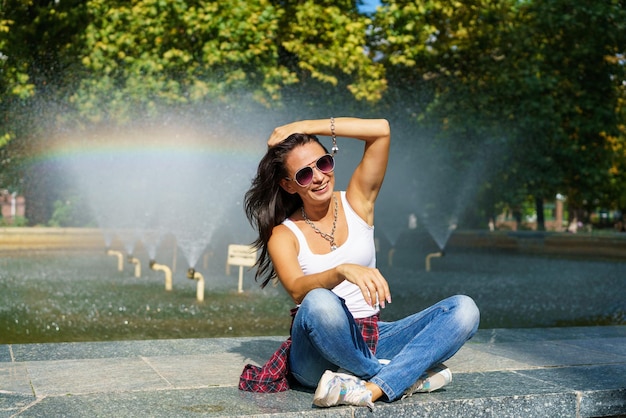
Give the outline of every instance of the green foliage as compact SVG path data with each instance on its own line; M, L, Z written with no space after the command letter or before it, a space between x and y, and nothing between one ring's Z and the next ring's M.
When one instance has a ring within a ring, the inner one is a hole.
M125 122L140 111L149 115L157 113L161 107L207 100L221 100L233 89L244 87L260 90L264 87L270 92L282 77L291 82L289 75L276 67L276 46L272 41L276 36L278 12L265 0L247 3L243 1L226 2L142 0L130 3L122 1L115 5L103 0L88 1L90 23L85 32L85 53L81 61L91 76L84 79L72 100L82 114L92 120L110 119Z
M81 32L85 22L83 0L46 1L12 0L0 0L0 179L2 187L19 187L21 179L5 174L19 171L17 167L32 148L36 148L40 138L49 134L66 104L67 97L77 76L79 76L77 53L79 46L76 35ZM8 147L11 155L2 155Z
M372 61L371 57L365 54L367 28L371 25L370 19L346 10L332 2L325 3L310 0L301 3L287 23L288 36L281 42L282 47L293 56L299 57L298 67L312 77L333 86L338 84L338 73L353 75L353 81L348 87L356 99L372 102L379 101L386 87L386 81L384 77L384 67L380 64Z
M71 100L83 116L92 121L110 120L125 122L139 114L155 116L165 107L207 102L230 103L242 92L248 92L256 101L269 105L280 102L282 89L309 76L332 86L337 84L337 73L351 74L355 80L348 87L357 99L374 101L380 98L385 83L381 66L373 62L364 54L365 30L370 20L353 12L347 14L339 7L310 1L296 5L292 14L266 0L221 2L204 0L184 1L141 0L130 3L120 2L114 5L105 0L90 0L88 6L90 23L84 32L85 52L81 61L91 76L85 78Z
M33 96L34 92L34 85L30 82L30 78L26 72L27 67L26 63L17 62L14 57L15 47L12 48L12 42L16 40L11 36L15 31L15 21L5 17L9 17L4 6L0 11L0 93L0 105L6 102L7 97L14 96L24 99Z
M28 225L28 220L24 217L18 216L14 218L13 218L11 222L9 222L6 218L2 217L0 217L0 227L23 227Z
M585 0L481 0L383 1L383 7L372 17L358 13L356 1L237 0L226 2L207 0L72 0L54 1L0 0L0 181L18 187L26 175L16 167L52 131L110 123L125 125L146 117L158 120L170 111L187 113L227 106L240 109L252 102L275 111L284 107L305 118L313 111L327 115L330 106L341 108L344 114L382 115L433 135L432 147L440 147L454 156L455 166L471 165L479 155L497 155L491 178L485 178L489 195L483 202L518 206L530 196L552 198L558 191L568 196L568 204L580 207L592 204L626 208L626 130L625 93L626 5L623 0L592 2ZM63 207L52 222L61 222Z
M12 41L10 34L15 22L6 17L5 6L0 9L0 117L5 123L0 124L0 148L6 145L9 141L15 137L14 129L11 125L8 115L8 109L11 103L15 99L24 99L30 97L34 94L34 86L30 81L23 64L16 63L12 58L13 54L11 49Z
M623 3L617 2L602 2L573 8L571 3L562 1L541 1L537 0L522 11L522 20L530 22L518 31L528 48L519 48L523 54L520 59L534 75L531 96L523 97L524 101L530 103L532 99L540 104L539 118L527 118L523 132L538 137L543 134L545 143L540 144L535 161L542 159L549 163L550 170L543 173L553 173L554 183L571 196L570 190L584 190L583 200L601 199L599 192L610 179L610 149L606 140L606 134L615 135L617 125L617 87L624 78L623 65L616 65L607 57L614 57L623 50L625 44L623 34L626 29L626 16ZM539 168L548 168L546 164ZM537 97L544 98L538 102Z
M551 199L558 191L568 195L570 204L577 205L593 201L613 206L620 187L606 188L615 178L611 170L615 168L612 146L625 116L616 111L618 94L625 78L623 61L626 43L626 8L623 1L600 2L536 0L528 2L475 0L470 2L447 1L413 2L391 0L376 21L379 30L376 46L386 60L390 89L400 89L404 95L418 95L410 88L433 92L428 102L418 110L417 116L422 124L437 132L443 147L457 153L459 159L469 159L481 149L503 149L495 193L510 204L519 204L529 195Z
M95 223L91 217L87 206L84 201L78 194L66 200L56 200L54 203L54 209L51 218L48 223L48 226L57 227L84 227L93 226Z

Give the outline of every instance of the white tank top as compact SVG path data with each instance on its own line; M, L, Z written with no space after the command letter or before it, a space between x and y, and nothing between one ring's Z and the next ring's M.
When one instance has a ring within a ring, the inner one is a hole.
M316 254L312 253L302 232L293 221L287 219L283 222L297 237L299 244L298 260L302 270L305 275L313 274L325 271L345 263L357 264L374 268L376 264L376 254L374 240L374 227L369 225L355 213L347 201L344 190L340 194L348 226L348 237L346 242L333 251L327 254ZM358 286L345 280L331 290L345 301L346 305L354 318L364 318L376 314L379 310L372 307L367 304Z

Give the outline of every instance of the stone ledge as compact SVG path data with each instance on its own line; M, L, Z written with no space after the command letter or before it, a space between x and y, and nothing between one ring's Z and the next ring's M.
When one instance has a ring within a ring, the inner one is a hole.
M626 233L615 233L603 235L595 235L587 233L574 234L568 233L525 231L455 231L451 236L447 247L504 250L513 251L526 254L540 254L562 256L583 256L587 259L591 257L601 257L620 260L626 259Z
M259 364L267 359L285 337L267 337L40 344L0 345L0 417L75 416L144 416L163 417L196 415L207 416L356 417L363 416L428 417L510 417L579 417L626 416L626 326L482 330L451 359L446 363L454 372L453 382L442 390L428 394L420 394L392 403L377 402L373 413L365 408L339 407L324 409L313 407L311 391L293 390L276 394L258 394L239 391L236 387L240 370L247 361Z
M532 254L542 254L562 256L570 256L601 257L620 260L626 259L626 233L608 233L600 235L585 233L574 234L566 233L530 231L507 231L457 230L451 235L446 248L464 248L501 250ZM103 230L96 228L86 228L10 227L0 229L0 251L51 250L104 250L105 244ZM115 236L110 248L124 248L123 243ZM171 237L167 237L164 245L172 245ZM432 251L437 250L431 242Z

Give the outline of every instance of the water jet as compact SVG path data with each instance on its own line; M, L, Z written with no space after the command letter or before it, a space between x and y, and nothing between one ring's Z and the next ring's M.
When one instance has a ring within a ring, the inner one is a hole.
M395 253L396 249L395 248L391 248L388 253L388 258L387 256L388 261L387 262L389 267L393 266L393 257Z
M193 268L189 268L187 271L187 278L191 280L196 280L197 284L196 293L197 301L202 302L204 301L204 278L202 274L198 272Z
M431 259L433 258L442 257L444 256L444 252L443 250L441 251L427 254L426 258L425 259L425 270L428 272L432 271L431 270Z
M122 266L128 254L138 254L125 261L135 266L135 276L140 278L141 270L140 258L150 263L150 269L165 273L166 290L172 290L171 276L181 269L180 255L184 260L184 267L200 268L203 274L209 274L210 260L221 260L226 246L225 238L214 238L215 233L228 234L229 240L252 242L252 229L245 219L241 201L258 162L259 154L264 152L263 144L258 141L258 132L243 132L235 134L238 129L224 125L219 116L207 123L205 118L200 122L172 115L166 122L155 126L138 121L121 129L105 126L91 134L81 132L64 134L56 138L50 151L71 186L78 189L92 213L93 219L103 233L106 248L118 247L110 244L116 235L122 245L117 259ZM201 275L193 273L191 278L200 281ZM163 261L168 270L154 260ZM206 179L221 179L207 184ZM226 136L238 139L227 141ZM198 294L204 294L204 286Z
M128 254L127 259L129 263L135 265L134 277L139 278L141 277L141 265L140 260L133 256L134 255L129 255Z
M121 272L123 271L123 256L122 252L114 250L108 249L106 252L107 255L117 257L118 261L118 271Z
M155 271L160 271L164 272L165 278L165 290L167 291L171 291L172 289L172 271L168 266L156 263L156 261L154 260L150 260L149 265L150 268Z

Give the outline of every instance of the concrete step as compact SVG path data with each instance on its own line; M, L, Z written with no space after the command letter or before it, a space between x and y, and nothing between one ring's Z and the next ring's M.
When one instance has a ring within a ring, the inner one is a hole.
M237 388L239 374L246 363L263 364L286 337L285 336L232 338L0 345L0 417L48 417L52 416L129 417L223 416L338 417L378 416L385 417L591 417L626 415L626 326L523 329L481 329L447 364L453 372L453 382L442 390L428 394L420 394L392 403L377 402L374 411L347 406L328 408L313 407L311 391L293 390L276 394L241 393Z

